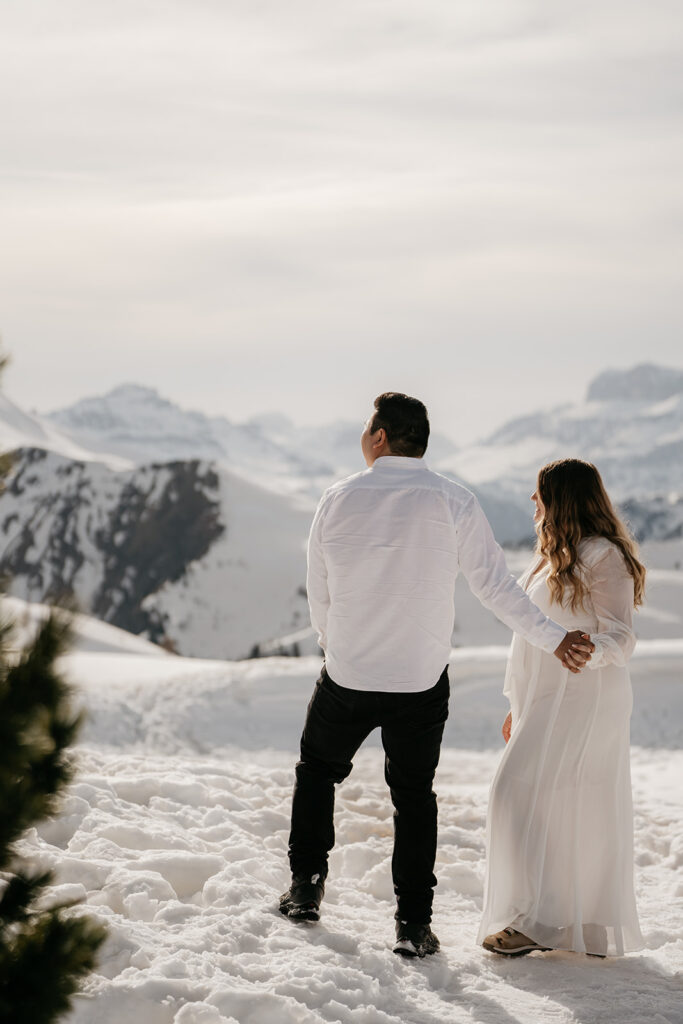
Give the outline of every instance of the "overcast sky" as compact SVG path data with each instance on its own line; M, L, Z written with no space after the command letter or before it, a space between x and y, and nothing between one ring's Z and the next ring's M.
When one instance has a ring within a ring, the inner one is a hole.
M13 361L4 388L19 403L44 412L127 381L151 385L183 405L240 419L278 409L302 423L363 415L379 390L406 390L426 400L435 427L464 441L482 434L512 415L582 397L587 381L602 368L648 360L682 367L683 7L678 0L565 0L177 0L23 0L2 5L0 329Z

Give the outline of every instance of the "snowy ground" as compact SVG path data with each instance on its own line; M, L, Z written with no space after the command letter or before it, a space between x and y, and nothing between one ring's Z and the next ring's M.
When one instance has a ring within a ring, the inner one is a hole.
M683 824L679 801L683 757L683 642L642 642L633 664L635 699L633 769L636 816L636 871L639 906L648 948L621 960L600 961L574 954L537 954L511 963L491 956L474 944L481 907L485 816L488 787L503 746L498 731L506 707L500 694L505 649L463 649L454 653L452 711L438 776L440 830L434 927L442 941L442 953L419 963L405 962L392 954L393 912L390 872L392 817L376 741L359 754L351 778L338 790L338 836L321 923L296 926L279 916L276 897L287 886L286 847L293 764L304 711L320 663L316 658L276 659L241 663L204 662L157 655L153 649L117 651L116 632L93 639L82 624L80 649L63 661L90 711L79 752L79 772L60 817L30 833L24 843L36 863L54 866L63 896L81 896L110 929L98 969L67 1024L436 1024L443 1022L669 1024L683 1023L683 880Z

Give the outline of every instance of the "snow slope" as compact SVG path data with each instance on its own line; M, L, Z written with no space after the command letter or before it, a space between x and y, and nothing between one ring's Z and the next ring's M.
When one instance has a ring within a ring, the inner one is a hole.
M60 816L28 834L23 846L35 863L55 868L62 898L82 897L110 929L98 971L90 979L67 1024L446 1024L546 1024L681 1024L681 968L683 964L683 825L678 797L683 757L683 641L641 641L633 665L635 700L633 761L638 902L648 948L619 962L556 952L502 963L474 945L482 897L486 794L503 745L498 732L505 708L501 692L504 648L462 649L454 653L452 710L437 780L440 814L435 925L443 950L428 961L408 964L390 953L394 913L390 873L392 818L376 737L358 756L353 774L337 793L337 837L322 920L317 926L294 926L277 913L277 895L287 886L286 843L296 745L306 705L320 662L312 658L227 663L79 651L63 658L63 669L76 683L90 714L78 753L79 771Z
M159 646L126 631L110 625L92 617L78 613L72 613L70 617L71 631L71 650L81 653L133 654L149 657L169 658L169 653ZM3 613L12 620L15 628L13 647L18 650L31 640L36 631L53 610L47 605L27 602L19 598L5 595L2 600Z
M247 657L256 644L308 624L308 607L305 594L306 570L306 544L311 517L311 510L295 500L263 489L224 471L219 471L220 488L218 500L226 528L206 556L191 564L182 578L166 584L150 600L163 618L180 651L196 655Z

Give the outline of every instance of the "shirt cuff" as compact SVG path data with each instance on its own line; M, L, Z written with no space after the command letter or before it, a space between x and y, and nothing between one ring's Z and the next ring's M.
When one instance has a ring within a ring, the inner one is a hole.
M543 640L538 646L548 653L553 654L557 648L564 639L567 633L567 629L559 625L549 618L544 631L545 636Z
M595 644L595 649L592 654L590 660L585 667L589 669L598 669L603 667L603 656L605 652L605 644L593 635L590 640Z

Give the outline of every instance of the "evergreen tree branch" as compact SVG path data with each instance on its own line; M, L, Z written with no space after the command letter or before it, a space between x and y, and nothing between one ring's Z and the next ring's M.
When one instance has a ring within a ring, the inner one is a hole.
M52 880L52 873L48 871L30 875L20 869L10 877L0 898L0 937L4 934L7 928L27 920L35 911L31 909L31 905L41 895L45 888Z
M97 951L106 937L106 931L101 925L85 917L66 916L61 909L44 912L21 929L10 944L0 951L0 1021L24 1020L36 1024L49 1024L70 1008L71 998L78 989L81 979L93 970Z
M93 969L97 952L107 933L97 921L68 912L73 902L45 908L40 907L41 897L47 897L53 877L50 871L30 873L21 866L14 844L27 828L57 811L57 798L73 776L74 766L68 749L74 742L82 717L72 709L72 691L55 667L55 660L66 648L70 634L68 617L61 611L53 611L18 658L9 656L6 643L10 627L0 622L0 869L4 877L0 884L0 1022L24 1021L28 1024L49 1024L68 1010L82 978Z
M0 762L0 869L6 865L9 847L29 825L56 812L56 798L73 776L73 764L66 750L74 742L82 716L71 711L71 690L55 669L54 660L66 647L69 637L69 622L63 613L54 611L40 629L32 645L24 651L17 662L9 667L0 681L0 749L3 753Z

